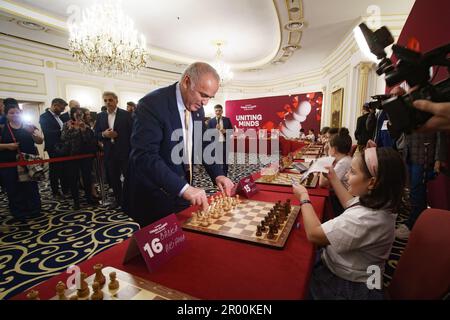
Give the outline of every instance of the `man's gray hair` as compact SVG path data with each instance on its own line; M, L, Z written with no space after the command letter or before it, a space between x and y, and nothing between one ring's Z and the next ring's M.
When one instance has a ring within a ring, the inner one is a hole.
M183 73L181 78L181 82L187 75L190 78L193 84L197 84L201 76L208 73L213 75L220 84L220 77L216 70L210 65L208 63L200 62L195 62L188 66L184 72Z

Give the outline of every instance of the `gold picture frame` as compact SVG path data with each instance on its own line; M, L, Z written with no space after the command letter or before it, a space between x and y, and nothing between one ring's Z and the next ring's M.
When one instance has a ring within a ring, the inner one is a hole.
M344 96L344 90L345 89L341 88L331 93L332 94L331 99L331 125L329 126L339 128L342 126L343 104Z

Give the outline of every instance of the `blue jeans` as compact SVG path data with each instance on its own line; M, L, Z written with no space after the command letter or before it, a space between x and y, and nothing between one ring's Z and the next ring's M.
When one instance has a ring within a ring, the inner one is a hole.
M408 163L408 168L410 188L410 195L411 211L408 219L406 225L411 231L419 216L427 207L427 190L426 185L427 181L431 180L435 178L435 174L433 169L428 169L426 175L426 179L424 179L424 166L417 164L412 164Z

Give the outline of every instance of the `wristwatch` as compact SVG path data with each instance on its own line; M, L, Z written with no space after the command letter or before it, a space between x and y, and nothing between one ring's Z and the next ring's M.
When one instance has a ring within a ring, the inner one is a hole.
M312 204L310 200L308 199L306 200L304 200L300 201L300 207L304 205L305 204L309 204L307 203Z

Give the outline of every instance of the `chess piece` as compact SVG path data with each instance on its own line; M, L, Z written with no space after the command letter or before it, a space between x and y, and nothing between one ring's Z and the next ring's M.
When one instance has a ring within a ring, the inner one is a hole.
M91 296L91 300L103 300L103 293L101 289L101 285L97 282L95 281L92 286L93 290L93 292Z
M56 286L56 291L58 298L58 300L67 300L67 297L65 295L65 291L67 288L65 284L61 281L60 280Z
M34 290L30 290L32 291L28 292L27 296L26 296L28 300L40 300L39 295L39 291Z
M94 282L98 282L101 288L103 287L106 281L105 277L102 272L103 266L102 264L95 264L94 267L93 266L96 276L95 274Z
M261 237L262 235L261 226L258 225L257 228L256 235L257 237Z
M89 297L90 291L89 287L87 281L86 283L87 274L83 272L82 271L80 275L81 279L80 283L80 287L81 288L77 289L77 294L78 298L83 299L85 299Z
M262 220L261 223L261 230L262 232L266 232L267 231L266 224L264 220Z
M116 278L116 272L112 272L109 274L110 280L108 287L109 290L114 296L117 291L118 291L119 287L119 282Z
M195 212L193 212L191 222L195 224L196 222L197 224L197 213Z
M269 231L267 235L267 239L271 239L270 240L275 238L275 236L273 230L273 226L269 226Z

